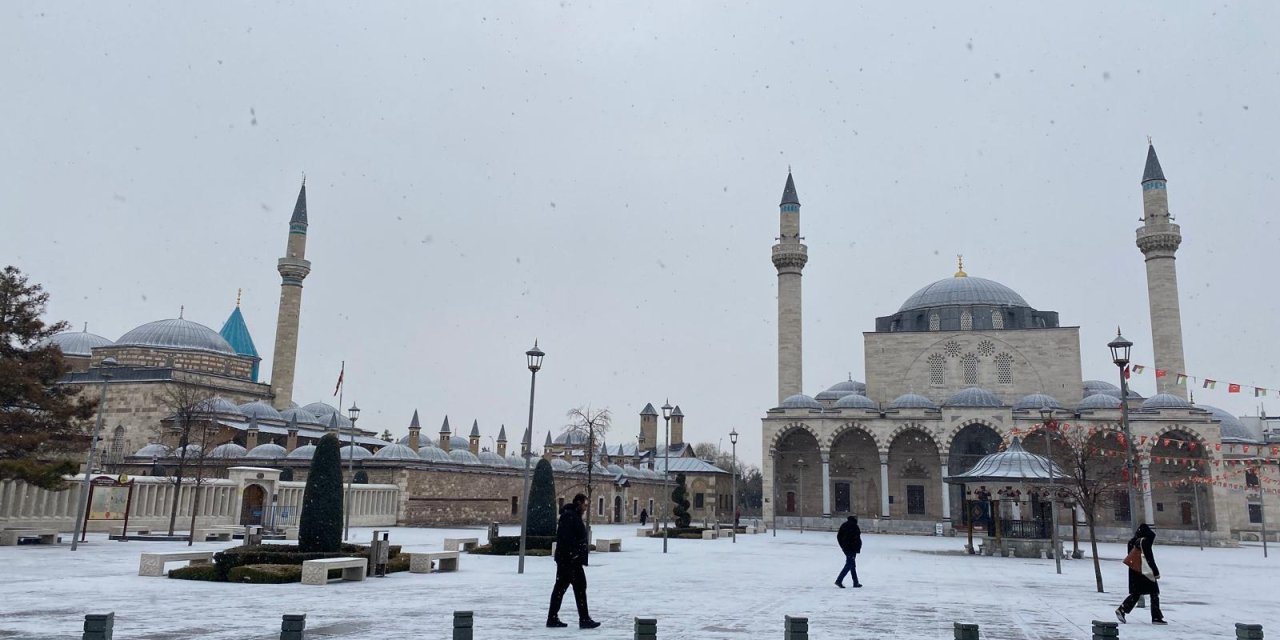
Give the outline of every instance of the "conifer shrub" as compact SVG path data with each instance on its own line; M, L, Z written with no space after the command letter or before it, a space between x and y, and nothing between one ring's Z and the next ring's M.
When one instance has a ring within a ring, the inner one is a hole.
M554 478L550 462L544 459L540 459L534 468L528 501L528 523L527 538L531 539L535 537L550 537L555 539L558 517L555 493Z
M686 479L684 473L679 473L676 477L676 482L675 487L671 495L672 502L674 503L673 514L675 522L677 528L686 528L690 527L691 519L691 515L689 511L691 504L687 497Z
M304 491L302 512L299 527L298 547L301 552L337 552L342 541L343 517L343 485L339 439L330 432L320 439L312 459Z

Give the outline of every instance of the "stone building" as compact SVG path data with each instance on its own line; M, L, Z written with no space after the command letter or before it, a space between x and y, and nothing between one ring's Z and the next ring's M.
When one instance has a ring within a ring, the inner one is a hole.
M1026 436L1028 449L1044 452L1043 409L1050 409L1054 422L1072 425L1088 434L1087 447L1123 457L1121 403L1125 401L1138 462L1133 476L1141 494L1136 515L1119 496L1099 519L1104 535L1127 538L1137 520L1155 524L1168 539L1195 540L1198 520L1218 542L1259 534L1263 495L1268 509L1280 508L1274 485L1280 483L1274 463L1253 471L1260 455L1275 462L1279 440L1217 408L1193 403L1174 374L1184 372L1174 254L1182 237L1168 212L1166 181L1153 147L1149 147L1143 179L1144 214L1136 241L1146 260L1156 368L1161 370L1157 395L1145 399L1133 392L1124 400L1115 384L1082 380L1078 327L1061 325L1058 312L1035 309L1018 293L996 281L967 275L962 262L954 275L929 284L907 297L897 311L875 319L874 330L863 333L866 383L848 380L812 396L801 394L800 271L808 261L807 250L799 241L799 200L792 176L788 175L780 208L782 234L772 256L779 273L779 398L762 420L764 514L782 526L831 526L846 514L858 514L872 530L928 533L965 524L965 487L943 483L945 477L966 471L982 456L998 451L1015 436Z

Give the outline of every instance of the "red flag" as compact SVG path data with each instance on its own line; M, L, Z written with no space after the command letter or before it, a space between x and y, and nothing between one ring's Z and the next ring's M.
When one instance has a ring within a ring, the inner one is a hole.
M340 370L340 374L337 381L333 395L336 396L338 395L342 387L345 370L345 362L343 362Z
M1126 380L1130 378L1130 367L1126 366L1123 370L1123 376Z
M1167 370L1163 369L1156 369L1155 373L1155 377L1162 378L1167 376Z
M1241 385L1236 383L1229 383L1228 388L1228 393L1239 393L1241 390Z

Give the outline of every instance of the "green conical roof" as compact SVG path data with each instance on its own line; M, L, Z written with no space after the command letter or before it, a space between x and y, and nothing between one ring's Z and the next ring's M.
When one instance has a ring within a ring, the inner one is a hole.
M223 339L227 341L237 354L255 358L252 374L252 378L256 382L258 378L259 368L259 356L251 336L238 305L237 305L222 327L219 333Z

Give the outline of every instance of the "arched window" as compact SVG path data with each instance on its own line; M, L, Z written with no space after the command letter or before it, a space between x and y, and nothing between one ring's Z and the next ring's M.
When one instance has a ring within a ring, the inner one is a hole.
M939 353L934 353L928 357L930 380L930 384L934 386L942 386L944 383L945 363L945 359L943 355Z
M967 310L962 312L960 320L960 329L966 331L973 330L973 318L971 312Z
M118 426L114 429L109 456L110 463L117 463L122 462L125 449L125 440L124 436L125 430L123 426Z
M1012 368L1013 357L1007 353L1000 353L994 357L997 371L997 383L1007 385L1013 383Z
M939 315L935 312L930 315L929 322L929 331L936 331L940 330L940 320Z
M973 353L968 353L961 358L961 362L963 374L963 381L965 385L974 385L978 384L978 359Z
M1004 329L1003 315L998 311L994 310L991 313L992 321L992 325L993 329Z

